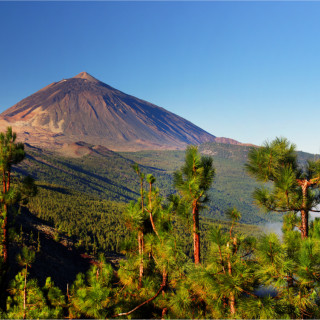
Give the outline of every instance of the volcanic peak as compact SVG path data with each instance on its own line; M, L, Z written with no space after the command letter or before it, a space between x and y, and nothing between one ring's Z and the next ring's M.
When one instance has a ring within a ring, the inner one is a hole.
M43 147L54 143L63 146L68 146L77 141L82 141L94 145L101 145L115 151L131 151L159 149L183 149L189 144L198 144L215 141L216 137L203 130L192 123L164 109L153 104L122 92L98 80L86 72L82 72L72 78L62 80L51 84L19 102L5 111L0 116L0 127L10 125L23 136L24 142ZM233 143L227 139L221 142Z
M85 72L82 72L72 78L78 79L82 79L92 82L99 83L100 81L92 76L88 73L84 71Z

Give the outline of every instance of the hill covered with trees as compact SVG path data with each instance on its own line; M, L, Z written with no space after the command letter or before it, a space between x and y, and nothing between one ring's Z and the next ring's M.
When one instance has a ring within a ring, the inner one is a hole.
M131 166L136 161L144 172L152 173L157 178L157 184L162 195L166 196L174 192L172 174L176 170L184 163L184 151L149 151L117 153L104 148L82 157L67 157L54 152L26 145L27 156L24 162L15 169L18 176L29 174L36 180L79 191L88 195L102 199L125 203L138 197L137 189L138 184ZM263 224L269 221L277 221L280 217L270 214L266 215L254 205L251 195L259 184L244 171L244 164L246 160L249 147L238 145L230 145L215 143L200 145L199 152L213 156L216 173L216 178L209 191L211 202L207 204L207 209L203 215L216 220L226 220L224 212L230 207L237 206L243 213L242 222L252 224ZM302 161L313 156L306 154L301 154Z

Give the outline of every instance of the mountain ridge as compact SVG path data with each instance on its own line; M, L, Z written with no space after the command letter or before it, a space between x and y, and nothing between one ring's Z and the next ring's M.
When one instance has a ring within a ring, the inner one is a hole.
M189 144L200 144L206 142L220 141L226 143L239 144L239 142L229 138L218 138L193 124L189 121L177 115L151 103L127 94L100 81L86 72L82 72L74 77L54 82L27 97L5 111L0 116L0 129L6 125L14 126L24 141L34 145L61 148L65 145L80 141L96 145L101 145L115 151L126 151L172 149L183 149Z

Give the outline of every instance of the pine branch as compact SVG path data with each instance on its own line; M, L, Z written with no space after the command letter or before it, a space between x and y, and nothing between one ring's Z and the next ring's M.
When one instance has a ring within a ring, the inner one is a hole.
M152 297L142 303L130 311L125 313L121 313L113 316L113 317L124 316L130 315L132 313L140 308L146 304L147 304L152 301L156 298L158 297L158 296L161 292L166 286L167 282L167 274L164 270L163 275L163 280L159 289L157 293Z
M157 236L160 242L162 243L162 242L156 229L155 224L153 219L152 210L150 210L146 209L146 210L149 214L150 220L152 227L153 230Z
M251 250L249 251L240 257L241 259L246 257L250 255L255 251L253 250Z
M238 288L240 291L252 296L256 298L257 298L259 297L255 294L251 292L238 287Z

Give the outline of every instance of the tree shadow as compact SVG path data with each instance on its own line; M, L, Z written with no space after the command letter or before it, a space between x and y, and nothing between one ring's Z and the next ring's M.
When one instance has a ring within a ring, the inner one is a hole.
M52 186L44 184L38 184L38 186L44 189L57 192L64 194L70 194L69 190L65 188L57 186Z
M67 289L67 285L71 285L74 281L78 273L86 273L90 267L92 260L90 256L81 255L81 252L76 249L71 241L59 241L54 240L54 229L42 220L34 216L27 208L23 208L22 213L17 216L15 223L18 228L21 226L27 240L30 244L30 235L33 234L34 247L37 247L39 236L40 247L40 251L36 253L35 260L31 266L29 279L33 278L37 280L40 287L44 286L47 277L51 277L55 284L65 293ZM9 258L10 268L9 278L12 279L21 269L17 262L16 256L22 248L17 244L11 245L11 254Z

